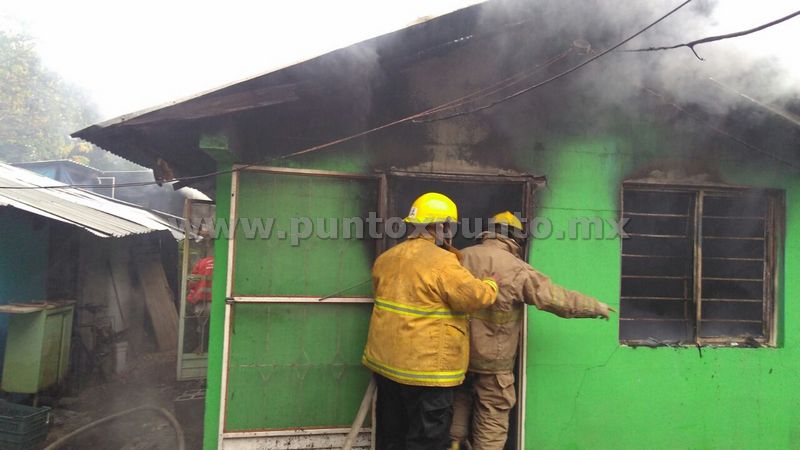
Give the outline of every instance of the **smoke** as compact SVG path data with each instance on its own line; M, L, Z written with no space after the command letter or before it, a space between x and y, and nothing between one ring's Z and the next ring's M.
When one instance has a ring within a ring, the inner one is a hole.
M695 49L704 60L700 60L688 48L651 52L627 52L623 50L680 44L707 37L749 29L797 11L797 3L785 0L758 4L739 0L721 1L695 0L688 5L625 46L569 76L592 92L594 101L604 104L626 102L646 88L667 93L671 99L681 104L701 104L708 112L722 114L742 100L741 93L765 103L782 107L800 94L800 54L794 47L800 40L800 17L746 36L699 45ZM627 1L585 0L535 2L516 0L485 3L480 24L488 28L499 22L525 21L518 31L505 34L500 40L499 58L509 60L518 59L542 61L580 39L587 41L595 52L602 51L642 28L679 4L678 0Z

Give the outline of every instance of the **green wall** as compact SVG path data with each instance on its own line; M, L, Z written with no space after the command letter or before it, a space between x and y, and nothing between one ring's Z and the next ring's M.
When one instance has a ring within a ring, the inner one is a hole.
M233 313L228 376L226 431L244 431L308 426L325 427L350 427L369 379L369 372L360 364L371 308L370 304L310 303L289 303L296 296L326 297L330 296L369 297L371 290L370 274L376 242L368 239L345 239L323 238L302 230L307 225L293 227L290 219L307 217L316 228L318 220L342 222L342 218L363 217L378 207L377 182L372 180L245 172L239 174L237 200L237 219L260 220L276 219L271 234L246 236L244 222L239 221L235 242L233 296L279 296L288 298L287 303L235 304ZM332 232L332 226L326 226L326 232Z
M370 304L310 303L279 303L233 304L231 312L226 409L220 410L226 267L233 264L233 296L370 296L370 269L376 244L372 241L307 238L292 246L290 217L326 218L362 217L377 207L377 181L242 172L236 195L237 217L252 220L276 219L272 234L246 238L245 227L238 221L234 261L227 261L228 240L217 239L214 281L204 441L204 449L216 448L220 414L224 414L225 431L250 431L307 426L328 427L350 427L369 379L369 372L360 364L371 308ZM231 176L225 175L217 179L217 219L229 219ZM348 161L315 158L315 168L357 170ZM224 151L225 143L203 143ZM222 171L230 166L220 164Z
M360 363L372 305L312 304L271 303L235 305L234 330L231 337L226 431L239 431L305 427L349 427L352 423L369 380L369 373Z
M796 330L800 315L796 303L798 283L792 275L797 270L799 233L798 220L800 185L795 174L785 174L766 164L732 158L715 161L722 179L732 184L787 189L787 219L784 270L779 275L783 288L777 307L785 325L780 348L704 348L701 355L697 348L635 348L618 345L618 315L609 322L594 320L564 320L530 308L527 369L526 448L547 449L720 449L797 448L800 441L800 391L797 387L800 335ZM629 142L577 139L557 142L550 151L525 155L529 164L539 166L549 177L549 187L539 198L538 215L552 219L556 228L574 216L598 216L614 219L619 216L618 200L621 181L638 167L659 162L658 154L666 154L674 147L656 143L649 151L631 152ZM616 307L619 303L620 277L620 240L575 240L550 238L533 242L532 264L559 283L591 295ZM687 157L684 166L694 166ZM741 156L741 148L731 150Z
M228 251L229 240L225 237L219 237L215 240L214 247L215 260L212 281L212 302L209 326L209 342L206 397L204 417L203 448L209 450L217 448L219 427L221 398L221 379L223 368L223 344ZM227 220L230 212L231 184L231 176L228 172L217 177L216 182L215 208L217 220ZM227 171L232 167L229 163L221 162L218 166L219 171ZM214 144L205 142L200 144L205 148Z
M345 293L351 296L371 296L370 272L375 246L358 239L317 238L313 236L304 237L311 233L311 227L322 230L332 236L334 232L344 232L342 218L361 217L376 209L378 185L376 180L350 179L242 172L240 178L237 212L240 222L237 228L236 253L237 266L234 272L234 294L238 296L299 296L326 296L351 286L357 286ZM267 237L266 222L263 234L253 233L255 223L273 220L273 228ZM348 227L351 233L355 234L355 227ZM307 223L295 219L303 219L308 218Z
M798 265L800 186L796 174L779 171L773 163L743 159L742 148L733 148L730 158L705 158L704 166L712 166L719 182L786 189L786 245L779 266L779 348L703 348L630 348L618 344L618 315L609 320L566 320L529 308L525 449L719 449L796 448L800 439L800 389L796 389L800 312L793 302L799 286L792 276ZM305 425L348 423L362 392L367 373L358 367L357 354L361 351L369 310L362 305L293 305L289 306L239 305L231 342L230 430L295 426L302 416ZM666 136L646 128L646 132L624 132L617 135L564 137L521 149L515 154L519 169L548 176L548 187L537 195L537 215L551 219L557 230L574 217L618 218L621 182L647 168L679 166L691 172L696 167L689 136ZM619 307L621 242L617 239L570 240L553 237L533 242L532 264L561 284ZM319 260L307 261L303 251L268 242L239 244L245 271L234 276L246 295L321 295L368 275L367 259L352 253L344 259L357 272L343 277L327 271L319 276L324 287L295 272L306 266L320 272ZM315 196L327 200L309 203L300 187L266 186L277 177L246 181L251 191L243 203L254 211L263 208L291 215L317 207L326 212L363 208L364 195L352 204L342 201L349 189L322 184ZM224 257L219 257L215 270L205 448L216 448L224 293ZM311 161L291 161L291 166L369 172L367 156L348 157L339 149ZM312 242L316 255L337 262L338 252L354 250L331 243ZM218 214L227 217L229 178L218 178ZM227 255L226 246L218 242L217 255ZM325 411L313 411L314 398L325 398L317 403ZM318 388L346 379L332 390ZM292 269L278 275L276 263ZM276 409L287 414L280 416L271 415ZM287 344L278 350L275 342Z

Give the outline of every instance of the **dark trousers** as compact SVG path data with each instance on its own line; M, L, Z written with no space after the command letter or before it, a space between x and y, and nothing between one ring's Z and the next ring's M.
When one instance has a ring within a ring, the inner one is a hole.
M426 387L401 384L376 374L377 394L377 429L376 444L377 450L443 450L449 446L449 433L453 412L454 387Z

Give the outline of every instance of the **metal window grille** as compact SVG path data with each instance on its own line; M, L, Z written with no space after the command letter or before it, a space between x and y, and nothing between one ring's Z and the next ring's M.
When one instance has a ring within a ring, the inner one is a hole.
M778 216L782 212L780 194L773 191L745 189L687 188L639 185L624 185L623 190L623 218L628 220L625 230L630 236L622 242L620 342L631 345L712 345L757 346L774 344L775 262Z

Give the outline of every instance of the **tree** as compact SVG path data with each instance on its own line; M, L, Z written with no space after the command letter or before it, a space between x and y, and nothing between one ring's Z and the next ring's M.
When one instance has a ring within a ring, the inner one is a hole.
M70 159L102 169L130 168L134 165L88 143L71 138L69 134L98 120L97 111L85 92L67 83L57 74L45 68L41 62L32 40L29 36L7 32L0 30L0 161L15 162L54 159Z

